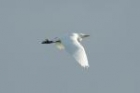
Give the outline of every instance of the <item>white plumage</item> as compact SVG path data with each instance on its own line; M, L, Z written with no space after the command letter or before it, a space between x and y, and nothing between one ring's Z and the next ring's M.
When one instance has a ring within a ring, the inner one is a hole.
M59 38L58 37L54 39L56 40L51 41L47 40L47 42L57 43L56 44L57 48L62 49L64 49L75 58L75 59L82 67L87 68L89 67L87 56L84 48L80 43L81 40L82 42L82 39L89 36L90 35L86 35L81 33L80 34L76 33L71 33L73 34L69 34ZM41 43L45 44L46 42L44 41Z

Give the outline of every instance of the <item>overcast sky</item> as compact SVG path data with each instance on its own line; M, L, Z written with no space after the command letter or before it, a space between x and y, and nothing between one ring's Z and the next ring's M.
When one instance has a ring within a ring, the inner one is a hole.
M0 0L0 93L140 93L140 4L140 0ZM86 34L90 34L90 38L85 39L82 43L87 53L89 61L90 68L88 70L84 70L67 52L58 50L54 45L42 45L41 42L47 38L51 39L62 35L70 32L81 32Z

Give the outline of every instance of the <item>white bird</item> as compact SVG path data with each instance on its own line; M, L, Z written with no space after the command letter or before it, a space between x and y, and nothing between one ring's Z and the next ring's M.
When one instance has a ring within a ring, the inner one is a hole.
M71 33L73 34L69 34L59 38L57 37L53 40L49 40L47 39L41 43L44 44L50 44L55 43L57 47L57 48L62 49L64 49L75 58L75 59L82 67L87 68L89 67L87 56L84 48L80 43L81 42L83 38L90 36L82 33Z

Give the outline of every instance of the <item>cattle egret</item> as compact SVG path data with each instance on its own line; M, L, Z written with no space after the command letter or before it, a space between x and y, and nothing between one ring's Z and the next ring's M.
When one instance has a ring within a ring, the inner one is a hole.
M46 39L46 40L41 43L44 44L50 44L55 43L57 47L57 48L62 49L64 49L75 58L75 59L82 67L87 68L89 67L87 56L84 48L80 43L81 42L83 38L88 37L90 36L82 33L72 33L67 35L66 35L62 37L56 37L55 39L51 40Z

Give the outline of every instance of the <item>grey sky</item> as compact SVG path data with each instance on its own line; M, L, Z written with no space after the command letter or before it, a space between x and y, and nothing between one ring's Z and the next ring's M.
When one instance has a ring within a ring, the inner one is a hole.
M140 52L140 17L140 1L138 0L64 0L21 0L0 0L0 93L140 93L140 58L139 60ZM63 51L56 49L54 45L41 45L41 41L47 38L53 38L61 35L68 32L81 32L92 35L89 38L85 39L82 43L86 50L88 56L90 67L88 70L85 70L79 66L79 65L70 55Z

